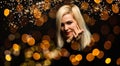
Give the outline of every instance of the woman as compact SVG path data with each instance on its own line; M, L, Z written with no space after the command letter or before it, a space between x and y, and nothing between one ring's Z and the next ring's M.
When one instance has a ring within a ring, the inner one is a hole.
M77 6L73 4L71 5L64 5L61 7L59 9L56 15L56 19L57 31L57 38L58 48L61 48L65 46L65 44L70 44L76 41L77 42L80 44L80 48L78 49L79 51L84 49L84 48L90 44L91 40L91 35L88 29L87 28L87 27L80 11L78 7L79 6Z

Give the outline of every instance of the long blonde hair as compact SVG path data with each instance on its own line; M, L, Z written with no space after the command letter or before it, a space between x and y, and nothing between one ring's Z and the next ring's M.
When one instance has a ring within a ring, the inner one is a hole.
M56 33L57 37L57 40L58 48L62 48L64 44L63 36L62 38L60 27L61 29L61 22L62 16L68 13L73 13L73 16L78 23L79 27L83 29L84 29L84 31L81 36L81 40L80 38L81 42L81 49L83 49L88 45L90 44L91 40L91 35L87 27L83 18L80 10L77 5L71 4L73 5L64 5L61 7L59 9L56 15L56 21L57 33L56 31L57 35Z

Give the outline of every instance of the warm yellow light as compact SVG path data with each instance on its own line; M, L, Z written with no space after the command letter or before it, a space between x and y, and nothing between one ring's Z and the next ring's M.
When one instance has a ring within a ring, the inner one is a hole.
M50 54L50 58L52 58L56 60L59 60L61 58L61 54L60 51L55 49L56 50L51 51Z
M112 4L112 9L113 13L119 13L119 8L118 4Z
M42 48L42 50L48 50L50 48L50 44L48 40L42 40L42 42L40 44L40 48Z
M30 49L29 49L25 51L25 58L31 58L33 54L33 51Z
M77 61L81 61L82 59L82 55L81 54L77 54L75 57L75 58Z
M100 35L97 33L93 33L93 35L92 36L96 43L97 42L100 40Z
M10 11L9 9L5 9L4 11L4 15L7 16L9 15Z
M92 53L89 53L89 55L88 53L86 57L87 61L93 61L95 57L95 56L92 55Z
M102 51L100 51L99 55L97 55L98 60L99 59L102 59L104 56L104 52Z
M39 60L41 56L40 55L39 53L35 52L34 54L33 52L33 57L35 60Z
M75 55L70 55L69 60L72 62L76 62Z
M95 56L99 55L100 52L99 49L95 48L94 50L93 48L92 55Z
M15 51L19 51L20 50L20 46L19 45L15 43L14 45L13 43L13 50Z
M86 10L88 9L89 5L90 4L86 2L82 2L81 7L81 9Z
M80 49L80 44L77 42L73 42L72 44L71 42L71 47L73 50L77 50Z
M116 60L116 64L119 65L120 65L120 57Z
M50 45L49 41L47 40L42 40L42 42L45 48L43 49L49 49Z
M22 34L21 40L25 43L27 43L27 38L30 36L27 34Z
M29 37L27 40L28 45L33 46L35 43L35 39L33 37Z
M43 66L50 66L51 64L51 62L48 58L46 61L45 59Z
M113 29L114 34L119 35L120 33L120 26L116 25L118 26L114 26Z
M114 0L106 0L107 3L111 4L113 1Z
M11 61L12 59L11 55L7 54L9 55L5 55L5 59L8 61Z
M66 57L68 57L70 54L67 49L63 48L62 48L60 52L61 52L61 56Z
M40 63L36 63L35 66L42 66L42 64Z
M13 34L9 34L8 39L11 41L15 39L15 35Z
M104 46L105 49L108 50L112 47L112 45L111 41L105 41Z
M42 40L46 40L50 42L51 40L49 35L43 35Z
M79 66L77 65L81 62L77 61L76 62L72 62L72 65L75 66Z
M79 63L80 59L79 60L80 55L79 54L77 55L72 54L74 55L70 55L69 59L71 62L73 66L75 66L79 64L80 62Z
M101 1L102 0L94 0L95 3L99 4Z
M111 62L111 58L106 58L105 61L106 64L109 64Z

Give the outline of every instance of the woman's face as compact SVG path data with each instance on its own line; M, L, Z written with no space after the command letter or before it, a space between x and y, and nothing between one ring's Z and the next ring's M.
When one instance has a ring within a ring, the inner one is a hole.
M64 35L66 40L69 42L74 38L72 37L76 37L74 36L79 34L78 33L79 27L76 20L74 19L72 14L66 14L62 17L61 24L61 30L63 34Z

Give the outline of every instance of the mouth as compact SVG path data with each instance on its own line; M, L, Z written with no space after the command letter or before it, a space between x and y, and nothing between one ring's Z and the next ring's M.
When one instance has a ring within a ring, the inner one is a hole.
M62 33L65 38L69 38L71 35L72 31L63 31Z
M71 33L69 32L65 32L66 35L69 35Z
M66 37L69 37L71 33L71 31L67 32L65 32Z

